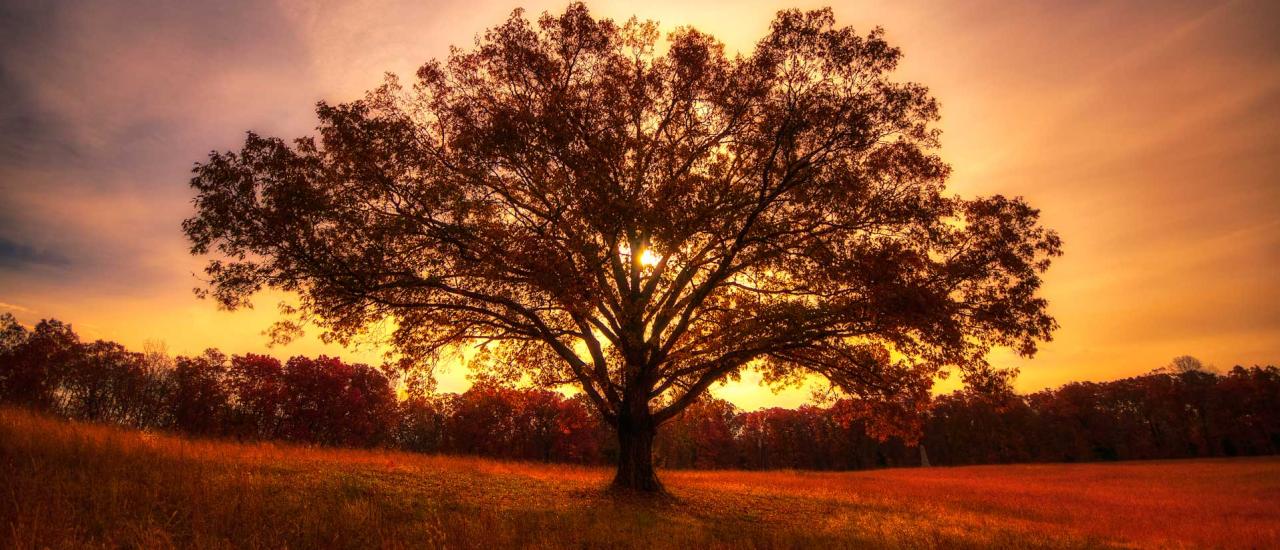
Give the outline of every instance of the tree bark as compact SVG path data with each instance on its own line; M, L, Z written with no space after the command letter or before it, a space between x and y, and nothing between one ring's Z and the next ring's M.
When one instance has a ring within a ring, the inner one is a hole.
M614 489L654 493L659 493L665 491L656 476L653 466L652 447L657 428L645 402L633 407L624 407L623 414L619 415L616 428L619 444L619 454L616 475L612 484Z

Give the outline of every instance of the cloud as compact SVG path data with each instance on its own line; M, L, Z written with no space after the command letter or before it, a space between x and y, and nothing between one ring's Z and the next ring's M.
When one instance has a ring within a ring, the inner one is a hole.
M39 249L23 244L0 238L0 268L17 269L36 267L66 268L72 265L70 259L58 252L44 249Z
M34 313L34 310L26 307L15 304L12 304L0 301L0 310L8 310L13 312L26 313Z
M836 18L863 31L880 24L905 55L901 75L928 85L943 104L943 154L956 168L951 188L966 195L1000 193L1026 196L1065 237L1067 253L1047 275L1046 291L1063 328L1038 358L1022 365L1026 390L1082 378L1109 378L1140 371L1189 351L1217 364L1280 360L1280 246L1273 214L1280 206L1280 36L1272 28L1280 9L1276 2L1115 2L938 4L833 2ZM315 101L347 101L378 84L384 71L406 73L501 22L517 4L504 0L302 2L110 0L89 3L0 0L0 234L0 283L5 299L138 346L151 337L189 346L252 352L269 320L267 313L224 313L190 296L201 261L190 257L179 224L190 212L189 168L211 151L235 148L247 130L289 138L312 131ZM666 28L691 24L749 52L779 6L770 0L692 3L676 0L636 3L602 0L590 4L599 16L657 18ZM566 1L532 0L522 3L530 15L563 9ZM768 401L743 390L741 400Z

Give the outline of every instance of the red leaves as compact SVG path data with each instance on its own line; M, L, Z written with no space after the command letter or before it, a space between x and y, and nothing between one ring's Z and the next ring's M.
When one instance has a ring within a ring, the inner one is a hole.
M284 440L346 446L395 446L416 451L467 454L536 461L599 463L617 456L618 442L585 397L537 389L517 389L483 378L465 393L437 395L413 390L404 401L397 400L391 380L374 368L329 357L294 357L284 364L269 356L250 354L228 358L215 350L170 361L162 355L133 353L113 342L82 343L68 325L48 319L30 330L0 315L0 401L77 418L149 428L165 428L198 435ZM728 402L703 396L661 427L653 444L657 464L670 468L785 468L844 469L916 464L918 452L910 447L918 435L935 464L957 464L1026 461L1064 461L1270 454L1280 451L1280 369L1272 367L1235 368L1223 375L1207 370L1194 358L1180 357L1170 367L1142 376L1102 383L1082 382L1023 396L1012 391L1013 371L983 369L967 372L963 391L935 398L927 410L920 410L926 401L907 389L902 395L840 400L830 406L741 412ZM873 350L861 350L889 369L890 361Z
M407 367L430 363L443 348L485 342L495 347L540 347L553 360L489 366L496 370L521 370L537 383L572 379L606 418L620 413L620 395L672 393L674 409L653 412L665 420L714 382L758 359L773 356L778 368L824 374L858 366L792 350L849 344L889 345L935 365L967 365L993 346L1008 343L1028 352L1053 329L1037 279L1056 250L1056 237L1039 226L1034 211L1015 199L948 199L943 188L949 169L937 154L937 104L924 86L891 78L900 54L878 29L864 34L837 25L831 10L780 12L754 53L731 58L713 37L686 27L670 34L664 51L654 24L596 19L582 3L531 21L518 11L467 49L421 66L417 86L403 86L394 77L359 101L319 107L319 137L290 142L250 134L240 152L216 153L194 170L195 213L184 225L196 253L215 253L209 264L210 292L225 307L239 307L264 286L299 292L302 314L339 342L358 337L371 325L392 320L397 328L391 342ZM622 261L627 251L644 249L663 261L648 266ZM977 230L947 229L947 221L968 214Z
M483 34L472 49L452 49L446 61L423 64L417 85L404 88L394 76L359 101L318 107L320 137L289 141L250 134L240 152L215 153L194 169L195 214L183 224L195 254L210 253L208 291L225 307L240 307L265 286L299 293L302 315L325 330L324 337L344 343L385 322L397 326L390 342L406 368L431 364L444 349L483 343L506 352L552 359L479 366L540 384L569 381L579 386L602 418L611 421L667 421L718 381L761 359L781 375L823 375L904 423L920 408L933 374L948 366L979 370L988 351L1003 344L1030 355L1056 326L1039 291L1040 277L1058 251L1058 238L1021 199L952 199L943 188L949 169L938 154L938 105L925 86L892 78L901 53L877 29L865 34L838 25L831 10L781 11L753 52L731 58L713 37L689 28L671 33L665 51L653 24L598 19L580 2L531 22L520 11ZM300 423L256 428L302 434L329 413L263 395L262 406L293 407ZM290 364L283 375L306 387L340 386L307 363ZM908 359L895 363L828 351L861 347L894 350ZM469 412L496 424L524 415L499 407ZM349 392L334 409L368 401L366 391ZM663 259L648 267L637 260L642 249ZM318 437L339 442L353 435L327 431Z
M582 399L569 399L556 392L532 389L521 390L481 381L462 394L441 396L437 402L446 415L440 427L443 433L436 451L542 461L577 462L598 462L600 458L600 437L603 429Z

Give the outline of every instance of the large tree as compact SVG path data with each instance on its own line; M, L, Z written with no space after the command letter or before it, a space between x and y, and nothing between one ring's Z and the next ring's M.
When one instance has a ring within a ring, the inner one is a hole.
M579 3L531 23L520 11L444 61L426 62L409 88L392 76L364 99L339 105L318 104L319 136L287 141L250 134L241 152L213 153L193 170L196 214L183 225L196 254L210 254L207 291L228 309L242 306L266 286L300 294L299 315L342 343L367 336L373 327L394 327L385 335L405 367L430 367L442 351L477 345L481 364L496 375L579 387L618 434L620 450L615 486L660 491L650 460L654 433L716 383L755 367L779 384L816 373L847 394L908 412L926 399L933 379L943 370L982 371L988 350L1004 345L1029 356L1056 326L1038 292L1041 274L1059 251L1059 238L1038 224L1038 212L1017 198L957 198L943 189L950 168L936 155L938 105L923 86L890 79L900 55L877 28L865 36L835 25L831 11L782 11L750 55L727 56L721 43L692 28L677 29L663 41L653 22L597 20Z

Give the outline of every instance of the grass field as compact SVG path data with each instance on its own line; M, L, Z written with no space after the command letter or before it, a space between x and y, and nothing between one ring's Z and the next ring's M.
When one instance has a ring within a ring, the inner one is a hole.
M673 498L655 502L605 494L608 470L375 451L337 450L191 440L53 420L10 409L0 411L0 548L155 547L206 548L238 547L305 548L386 547L841 547L1214 547L1261 548L1280 545L1280 458L881 470L851 473L662 471Z

